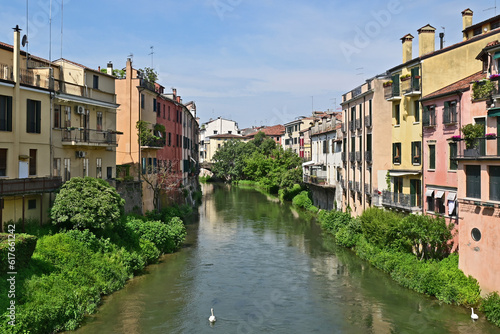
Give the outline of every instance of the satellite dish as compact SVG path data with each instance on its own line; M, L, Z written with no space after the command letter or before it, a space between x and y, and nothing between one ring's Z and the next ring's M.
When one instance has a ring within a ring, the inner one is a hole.
M25 46L28 42L27 37L27 35L24 35L22 38L22 46L25 47Z

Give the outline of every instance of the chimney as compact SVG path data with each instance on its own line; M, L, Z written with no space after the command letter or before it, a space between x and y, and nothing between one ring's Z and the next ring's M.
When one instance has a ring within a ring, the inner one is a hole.
M132 60L129 56L129 58L127 58L126 67L126 77L127 79L132 78Z
M176 88L172 88L173 96L175 100L176 98L177 92Z
M14 32L13 61L13 78L17 85L18 83L19 85L20 59L20 32L21 30L17 24L15 28L13 28Z
M440 49L443 49L444 45L444 37L445 35L442 31L440 34L439 32L440 44Z
M473 16L473 12L471 9L467 8L466 10L462 11L463 26L463 30L464 30L469 27L472 26Z
M113 65L111 61L109 61L107 65L107 74L109 75L113 75Z
M427 25L423 27L418 30L419 36L419 57L433 52L435 51L435 28L428 24Z
M401 38L402 42L402 49L403 59L402 63L404 64L405 63L413 58L412 53L412 41L414 37L410 34L408 34Z

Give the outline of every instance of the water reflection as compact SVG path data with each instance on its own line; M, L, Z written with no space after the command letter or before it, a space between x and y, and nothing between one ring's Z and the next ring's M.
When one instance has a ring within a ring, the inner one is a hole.
M323 235L314 219L292 209L289 205L269 201L266 196L256 191L227 186L203 185L204 196L198 217L189 224L187 245L181 252L164 257L163 262L150 268L147 274L131 281L125 289L116 293L105 302L97 315L92 317L78 333L280 333L497 333L498 329L482 319L475 323L470 321L468 310L443 304L433 299L414 293L395 284L388 276L357 258L351 251L337 247L331 237ZM212 306L218 321L211 327L208 321Z

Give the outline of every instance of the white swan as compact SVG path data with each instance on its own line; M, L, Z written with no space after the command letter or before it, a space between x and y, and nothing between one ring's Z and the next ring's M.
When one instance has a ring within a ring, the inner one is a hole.
M210 320L208 321L212 323L216 322L216 317L215 317L213 312L213 308L211 308L211 315L208 320Z
M474 313L474 309L472 308L471 308L472 313L471 315L471 319L476 320L478 319L478 315Z

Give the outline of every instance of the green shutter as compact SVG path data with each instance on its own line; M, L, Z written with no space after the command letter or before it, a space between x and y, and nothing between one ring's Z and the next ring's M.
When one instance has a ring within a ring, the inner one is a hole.
M458 168L458 161L456 160L455 159L457 155L457 143L450 143L449 147L450 149L450 170L457 170Z
M476 165L467 165L466 168L466 196L472 198L476 198L481 199L481 182L480 177L481 167Z
M435 145L429 145L429 169L435 169Z
M490 179L489 183L490 187L489 192L489 199L492 200L496 201L500 201L500 166L490 166L489 169L489 175Z

